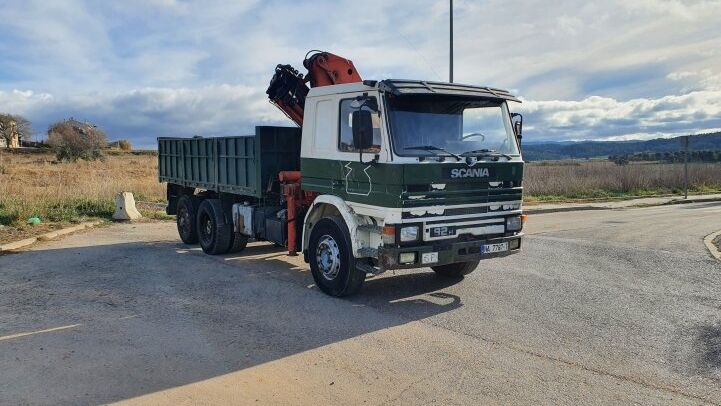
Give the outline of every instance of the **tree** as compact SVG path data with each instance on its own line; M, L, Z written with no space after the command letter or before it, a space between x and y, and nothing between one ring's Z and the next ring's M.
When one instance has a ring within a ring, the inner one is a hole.
M107 144L107 138L103 131L91 124L79 122L71 119L52 124L48 131L48 142L55 151L57 160L77 161L79 159L90 160L105 159L102 150Z
M621 156L614 156L613 162L617 165L622 166L628 165L629 163L629 158L627 155L623 155Z
M620 166L628 165L629 159L628 155L609 155L608 160Z
M123 151L130 151L132 150L132 146L130 142L127 140L123 139L118 141L118 147Z
M31 124L25 117L18 115L13 115L4 113L0 113L0 137L6 140L7 147L10 147L14 134L17 134L20 140L30 141L32 137L32 131Z

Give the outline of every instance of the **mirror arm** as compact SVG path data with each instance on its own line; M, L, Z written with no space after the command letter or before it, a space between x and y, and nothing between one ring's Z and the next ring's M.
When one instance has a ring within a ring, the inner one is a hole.
M374 154L374 156L370 161L366 162L364 162L362 156L363 152L362 148L360 151L359 149L359 160L361 164L370 164L372 165L377 163L378 161L379 163L379 154Z

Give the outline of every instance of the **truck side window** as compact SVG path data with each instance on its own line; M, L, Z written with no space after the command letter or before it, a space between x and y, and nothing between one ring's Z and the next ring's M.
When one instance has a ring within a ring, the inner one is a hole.
M340 103L339 134L339 140L338 147L341 152L358 152L358 149L353 145L352 122L352 113L355 109L351 106L351 102L355 99L343 99ZM374 145L370 148L363 152L375 153L379 153L381 148L380 116L377 112L373 112L372 116L373 122L373 135Z

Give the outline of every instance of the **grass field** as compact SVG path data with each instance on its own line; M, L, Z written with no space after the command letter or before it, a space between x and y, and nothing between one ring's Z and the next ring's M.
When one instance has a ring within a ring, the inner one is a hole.
M525 166L524 191L527 200L554 200L621 197L628 196L647 196L667 194L683 194L684 172L683 164L670 164L650 162L634 162L627 165L620 166L608 161L581 161L545 161L529 163ZM689 163L689 190L693 193L708 193L721 191L721 163Z
M0 241L7 240L11 229L31 229L25 223L30 216L39 215L46 226L94 218L109 219L114 211L114 196L120 191L132 191L138 201L162 202L165 198L164 185L157 182L157 160L155 156L122 154L108 156L105 162L56 163L52 154L23 154L0 151L0 225L6 226L0 232ZM681 193L683 185L683 166L675 164L637 163L621 166L605 161L547 161L527 164L524 182L526 199L532 201L618 197ZM692 192L710 192L721 191L721 164L696 164L690 164L689 176ZM161 217L156 210L147 210L143 213L152 217Z
M0 155L0 225L4 225L7 230L0 229L0 241L8 240L2 236L11 232L16 233L18 229L28 229L32 227L25 224L29 217L37 215L46 224L77 222L92 218L109 219L114 211L114 197L120 191L133 191L137 200L148 201L162 201L165 197L164 186L158 183L155 156L132 155L126 154L114 156L108 156L105 162L97 161L93 162L79 161L75 163L55 163L53 154L27 154L9 153L2 151ZM150 211L143 214L155 217L156 212Z

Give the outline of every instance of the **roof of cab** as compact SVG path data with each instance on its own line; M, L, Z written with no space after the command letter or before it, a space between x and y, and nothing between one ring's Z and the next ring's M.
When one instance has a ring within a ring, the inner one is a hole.
M421 94L434 94L468 96L482 97L486 98L512 101L520 103L522 101L506 90L495 88L453 83L412 80L387 79L380 81L365 80L361 82L317 87L310 89L309 96L319 96L333 94L365 91L369 91L377 88L382 91L396 95Z
M521 103L519 99L506 90L494 88L454 83L421 81L415 80L401 80L389 79L378 82L379 89L396 95L417 94L438 94L449 95L478 96L486 98L507 100Z

